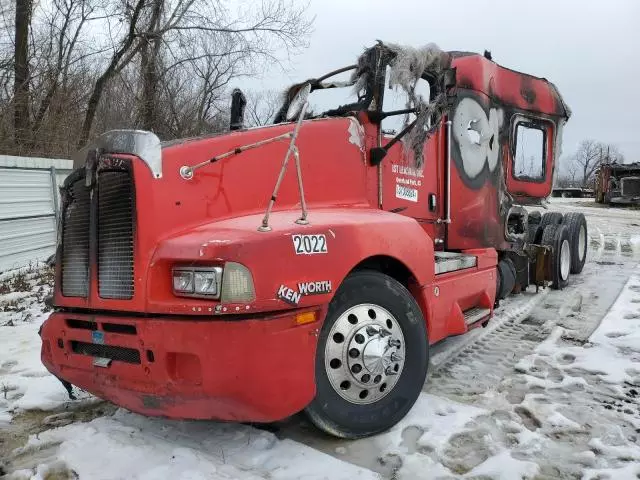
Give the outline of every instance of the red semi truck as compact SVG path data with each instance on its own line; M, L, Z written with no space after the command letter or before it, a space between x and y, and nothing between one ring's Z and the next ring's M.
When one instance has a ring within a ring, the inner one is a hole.
M242 104L232 105L236 130L224 134L161 143L152 132L117 130L100 136L76 156L76 169L63 184L53 311L41 330L43 363L58 378L135 412L173 418L273 422L303 410L318 427L340 437L357 438L390 428L408 412L425 384L430 344L488 323L498 300L531 284L562 288L585 265L587 225L582 214L529 213L525 206L540 204L551 192L555 165L560 153L562 127L571 113L551 82L501 67L487 55L442 51L431 44L419 50L380 43L364 51L356 64L289 88L273 126L240 129ZM315 95L333 101L339 91L353 96L350 102L318 110Z

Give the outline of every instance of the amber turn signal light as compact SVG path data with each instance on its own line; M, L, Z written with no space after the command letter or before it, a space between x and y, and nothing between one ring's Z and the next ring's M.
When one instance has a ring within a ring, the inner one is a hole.
M316 313L317 312L314 311L310 312L300 313L296 315L295 320L297 325L302 325L314 322L316 319Z

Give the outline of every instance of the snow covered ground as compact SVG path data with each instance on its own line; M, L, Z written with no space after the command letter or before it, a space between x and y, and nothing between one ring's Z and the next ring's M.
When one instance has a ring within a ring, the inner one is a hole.
M428 381L415 407L400 424L380 436L356 441L335 440L318 433L300 416L266 427L208 422L173 421L141 417L86 395L70 402L63 387L40 366L38 327L47 315L43 300L51 277L29 272L17 279L0 278L0 464L9 479L332 479L565 479L640 479L640 267L640 211L595 207L592 200L554 199L550 208L559 211L579 210L587 215L591 250L585 270L563 291L524 292L503 302L490 326L434 345Z

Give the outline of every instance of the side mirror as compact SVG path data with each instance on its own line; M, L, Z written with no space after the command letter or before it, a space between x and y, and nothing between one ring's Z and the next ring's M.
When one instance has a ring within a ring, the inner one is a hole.
M308 98L311 91L311 83L307 83L300 88L290 103L287 111L286 118L287 121L291 121L295 120L300 113L302 109Z
M236 88L232 91L232 96L230 112L230 130L238 130L244 128L244 112L246 104L246 97L240 89Z

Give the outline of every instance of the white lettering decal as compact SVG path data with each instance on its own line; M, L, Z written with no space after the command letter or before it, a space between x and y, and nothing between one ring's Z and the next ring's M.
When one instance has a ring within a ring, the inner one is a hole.
M301 297L301 294L292 290L292 296L291 300L293 303L297 305L300 301Z
M314 254L328 253L326 237L324 234L306 235L297 234L292 236L294 246L294 250L297 255L303 254L307 255Z
M408 166L392 164L392 173L393 173L415 177L424 178L423 169L418 169Z
M397 183L405 185L409 185L417 187L419 187L422 185L420 180L411 179L399 177L396 177L396 183Z
M277 295L278 298L294 306L298 304L301 298L301 294L288 287L284 285L280 285Z
M318 281L312 282L298 283L298 290L301 295L305 295L324 294L332 292L332 286L331 281Z
M418 190L413 188L406 187L402 185L396 184L396 198L407 200L413 202L418 202Z

